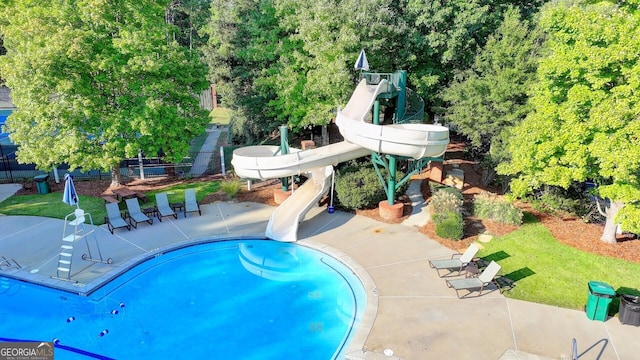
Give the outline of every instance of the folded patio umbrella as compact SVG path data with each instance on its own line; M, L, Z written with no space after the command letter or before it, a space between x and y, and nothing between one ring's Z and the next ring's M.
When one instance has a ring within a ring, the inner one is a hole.
M65 185L63 195L63 202L70 206L76 206L79 208L77 195L73 181L73 176L67 173L64 177L65 181Z
M355 71L356 70L361 70L368 71L369 69L369 63L368 63L364 49L362 49L358 58L354 66Z

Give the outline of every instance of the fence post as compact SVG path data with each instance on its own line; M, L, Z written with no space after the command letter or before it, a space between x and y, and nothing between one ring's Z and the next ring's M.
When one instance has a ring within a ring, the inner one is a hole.
M56 185L57 184L61 183L60 182L60 178L58 172L58 170L56 166L53 167L53 172Z
M140 174L140 179L144 180L145 179L144 170L144 166L143 162L142 153L143 152L139 151L138 158Z
M224 148L223 146L220 146L220 150L221 166L221 172L223 176L226 176L225 165Z
M6 159L5 156L2 143L1 145L0 143L0 157L2 160L5 171L8 175L10 182L13 182L13 175L11 167L8 160L8 154Z

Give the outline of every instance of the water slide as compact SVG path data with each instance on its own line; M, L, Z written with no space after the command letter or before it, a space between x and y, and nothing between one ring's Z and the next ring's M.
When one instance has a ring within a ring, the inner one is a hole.
M278 207L272 214L267 227L266 236L275 240L290 242L297 241L298 224L303 220L306 214L329 190L334 166L342 162L369 155L372 151L418 159L428 157L439 157L445 152L449 139L448 128L439 125L409 124L377 125L367 122L366 118L379 94L386 92L390 85L384 79L377 85L367 85L364 78L356 88L345 108L338 111L336 122L345 141L318 148L305 150L294 149L288 154L280 154L280 146L250 146L234 150L232 164L237 175L244 178L261 179L279 178L304 174L309 179Z

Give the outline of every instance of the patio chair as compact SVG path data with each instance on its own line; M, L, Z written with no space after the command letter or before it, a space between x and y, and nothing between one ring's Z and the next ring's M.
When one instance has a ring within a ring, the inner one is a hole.
M199 203L197 201L195 189L185 189L185 197L184 216L186 217L187 213L191 212L195 212L197 211L201 216L201 211Z
M148 222L149 224L153 224L153 219L149 218L141 209L137 198L131 198L125 200L127 208L127 216L131 224L135 228L137 228L137 224L141 222Z
M479 289L479 294L477 295L481 297L484 287L492 283L495 277L501 268L501 266L494 261L491 262L478 277L456 279L446 280L447 286L456 290L457 298L465 298L475 290ZM459 291L467 289L468 293L461 297Z
M130 231L131 225L125 221L120 212L119 207L117 203L106 203L107 217L105 218L109 231L114 235L114 229L125 227Z
M452 255L450 259L434 260L429 260L429 266L436 269L438 273L438 276L443 277L452 273L457 270L458 276L466 266L472 261L479 249L475 244L470 244L466 251L462 254L456 254ZM443 275L440 274L440 270L448 270L449 272Z
M173 216L177 220L177 215L171 207L169 203L168 198L166 193L155 193L157 207L156 212L159 221L162 221L162 218L164 217Z

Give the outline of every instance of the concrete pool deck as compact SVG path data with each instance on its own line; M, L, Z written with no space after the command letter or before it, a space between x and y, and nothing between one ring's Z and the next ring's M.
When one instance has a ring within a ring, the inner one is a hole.
M325 251L344 261L363 278L369 299L365 316L346 357L352 359L570 359L572 339L576 338L580 359L636 359L640 350L640 327L621 324L617 318L609 318L606 322L588 320L583 311L564 309L505 298L495 288L479 297L458 300L456 295L427 263L428 259L448 257L454 252L420 234L415 226L382 223L363 217L341 212L329 214L323 208L314 208L300 225L299 243ZM142 222L136 230L117 229L113 236L104 225L94 228L104 258L113 258L113 264L94 263L74 258L72 277L79 285L71 285L77 291L115 273L139 259L176 244L212 238L263 237L267 222L274 208L263 204L219 202L202 206L202 216L191 214L186 218L155 220L152 226ZM0 255L18 262L22 268L2 269L0 275L25 278L35 282L44 281L55 274L64 221L49 218L18 216L0 216ZM80 257L82 250L73 255ZM85 246L79 242L78 250Z

